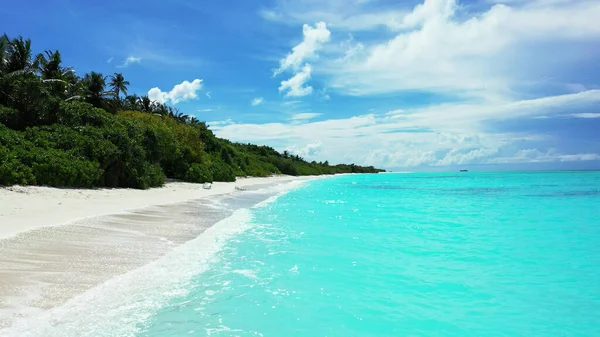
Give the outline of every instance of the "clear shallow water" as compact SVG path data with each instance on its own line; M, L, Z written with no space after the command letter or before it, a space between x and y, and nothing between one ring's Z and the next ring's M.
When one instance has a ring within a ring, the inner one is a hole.
M253 211L247 230L232 237L212 262L209 269L191 280L185 296L176 297L139 327L138 336L550 336L600 336L600 172L540 172L533 173L390 174L347 176L315 181Z
M250 209L241 209L177 251L121 280L113 280L91 294L52 323L56 328L44 336L285 336L600 336L600 172L538 172L532 173L384 174L343 176L313 181L272 201Z

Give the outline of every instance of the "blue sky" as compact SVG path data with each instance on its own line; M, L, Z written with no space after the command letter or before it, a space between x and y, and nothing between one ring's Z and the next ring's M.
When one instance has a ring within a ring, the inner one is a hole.
M59 0L51 2L25 0L2 5L3 29L11 36L22 35L33 40L34 50L60 49L66 65L73 65L81 76L92 69L107 74L121 71L132 84L128 91L167 103L208 122L217 135L237 141L264 144L297 153L310 160L364 164L402 170L437 170L449 167L575 169L600 168L600 24L600 2L563 0L490 0L470 1L436 0L414 1L382 0L154 1L90 1Z

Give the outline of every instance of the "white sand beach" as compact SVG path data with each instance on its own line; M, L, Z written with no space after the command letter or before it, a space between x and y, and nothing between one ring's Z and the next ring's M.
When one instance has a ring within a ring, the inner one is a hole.
M0 334L17 319L31 317L51 308L59 306L68 300L114 277L135 269L155 260L184 243L199 236L216 222L230 215L210 200L229 195L243 195L245 190L259 191L276 186L315 178L303 177L276 176L267 178L243 178L234 183L213 183L211 189L204 189L201 184L173 182L162 187L148 190L120 189L63 189L29 186L17 186L0 188Z
M64 224L79 219L95 216L113 214L149 206L171 204L193 199L199 199L207 197L235 192L235 186L245 188L265 184L282 183L312 178L310 177L275 176L266 178L240 178L235 182L230 183L214 182L211 189L203 189L201 184L197 184L178 182L167 183L164 187L146 190L128 189L62 189L32 186L17 186L0 188L0 240L23 232L43 227Z

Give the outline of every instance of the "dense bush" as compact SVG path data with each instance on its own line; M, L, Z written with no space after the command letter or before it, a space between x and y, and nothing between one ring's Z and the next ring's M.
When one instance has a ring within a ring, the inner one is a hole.
M32 170L38 184L57 187L63 186L76 187L93 187L96 183L102 173L97 163L78 157L71 152L67 152L54 149L34 149L31 160Z
M210 169L204 165L195 163L191 165L184 179L189 182L200 183L213 182L213 178L212 173Z
M232 167L226 164L220 160L212 160L210 168L214 181L232 182L236 180L236 176L234 171Z
M14 154L9 152L7 148L0 147L0 185L25 185L36 184L36 180L32 170L30 167L24 165Z
M51 122L72 127L86 125L96 126L99 127L107 124L110 120L110 116L104 110L97 108L90 104L83 102L61 102L60 107L55 117Z

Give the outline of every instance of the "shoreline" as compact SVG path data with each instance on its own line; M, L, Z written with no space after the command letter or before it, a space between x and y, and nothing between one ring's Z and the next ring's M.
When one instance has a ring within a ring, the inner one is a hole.
M202 184L168 183L165 187L147 190L112 189L87 190L16 186L0 189L0 245L0 335L17 321L38 316L61 306L71 300L111 280L132 272L160 259L190 241L200 239L216 224L228 218L238 210L253 206L281 192L292 189L303 182L321 178L278 176L266 178L246 178L230 183L214 183L210 190L203 189ZM236 200L228 208L226 201ZM244 188L246 192L238 191L238 187Z
M110 215L151 206L173 204L181 202L237 192L236 187L246 188L258 185L289 182L293 181L318 179L319 176L298 177L282 175L262 178L240 178L235 182L214 182L210 190L203 189L201 184L181 182L168 182L162 187L145 190L116 188L112 189L92 189L58 188L35 186L22 186L0 187L0 240L6 239L22 233L41 228L61 225L86 218L106 215Z

